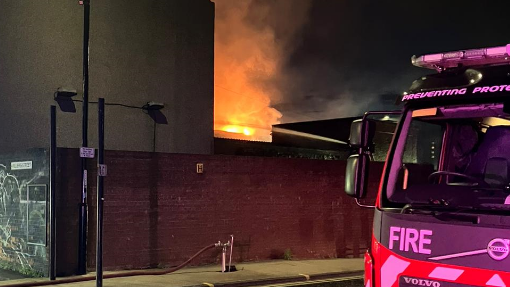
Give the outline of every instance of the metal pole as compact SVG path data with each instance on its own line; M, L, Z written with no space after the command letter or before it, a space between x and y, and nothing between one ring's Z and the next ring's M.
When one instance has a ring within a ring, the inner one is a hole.
M55 214L56 206L56 196L55 192L56 174L56 155L57 151L56 132L56 106L51 105L50 110L50 128L51 132L50 141L51 146L50 149L50 267L49 274L50 280L56 280L56 218Z
M88 147L88 109L89 99L88 95L89 85L89 39L90 17L90 0L84 0L81 2L84 7L84 23L83 46L83 108L82 131L82 147ZM82 170L81 175L82 181L81 202L79 220L79 243L78 266L78 274L81 275L86 273L86 262L87 240L87 161L85 157L81 159Z
M226 272L226 250L227 246L225 245L224 244L222 251L222 272Z
M103 187L104 183L103 181L106 174L106 168L102 168L104 167L104 111L105 103L103 98L99 98L98 105L98 137L99 141L98 148L98 160L97 183L97 218L96 261L96 287L102 287L103 279L103 266L102 262L103 256L102 252L103 223L103 206L104 200Z
M231 270L232 257L233 247L234 237L235 236L231 235L230 247L230 251L229 258L230 256L229 263L229 267L228 272L231 272Z

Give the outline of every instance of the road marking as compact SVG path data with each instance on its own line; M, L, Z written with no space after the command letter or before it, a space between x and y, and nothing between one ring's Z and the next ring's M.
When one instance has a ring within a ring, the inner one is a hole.
M260 287L286 287L303 286L319 284L324 283L331 283L347 281L354 280L363 280L364 276L360 275L361 276L355 276L336 278L332 279L316 280L297 282L294 282L278 284L263 285Z
M304 276L306 280L310 280L310 275L302 274L297 274L303 276Z

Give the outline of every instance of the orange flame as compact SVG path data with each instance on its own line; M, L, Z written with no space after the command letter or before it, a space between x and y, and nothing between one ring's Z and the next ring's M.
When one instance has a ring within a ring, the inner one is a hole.
M278 124L282 114L270 106L270 99L278 96L277 92L269 90L263 86L263 82L273 77L278 70L279 62L279 52L275 44L274 32L270 29L258 30L254 27L246 24L244 21L251 1L235 1L215 0L216 8L215 47L215 117L214 122L215 136L240 139L263 141L271 141L271 125Z
M233 133L241 134L241 133L247 136L250 136L254 134L254 129L245 127L232 125L227 125L229 126L224 126L222 129L222 131Z

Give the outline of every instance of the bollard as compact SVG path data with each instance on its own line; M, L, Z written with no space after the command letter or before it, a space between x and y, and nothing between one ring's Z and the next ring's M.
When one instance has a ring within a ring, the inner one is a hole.
M226 248L228 243L224 245L222 249L222 272L226 272Z

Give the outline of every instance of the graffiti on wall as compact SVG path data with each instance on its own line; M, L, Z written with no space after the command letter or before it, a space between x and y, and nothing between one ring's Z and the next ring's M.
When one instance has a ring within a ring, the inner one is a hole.
M18 160L7 160L5 156L1 156L0 162L0 267L19 271L24 273L45 275L47 267L47 214L48 170L45 156L38 158L30 158L24 157L22 161Z

